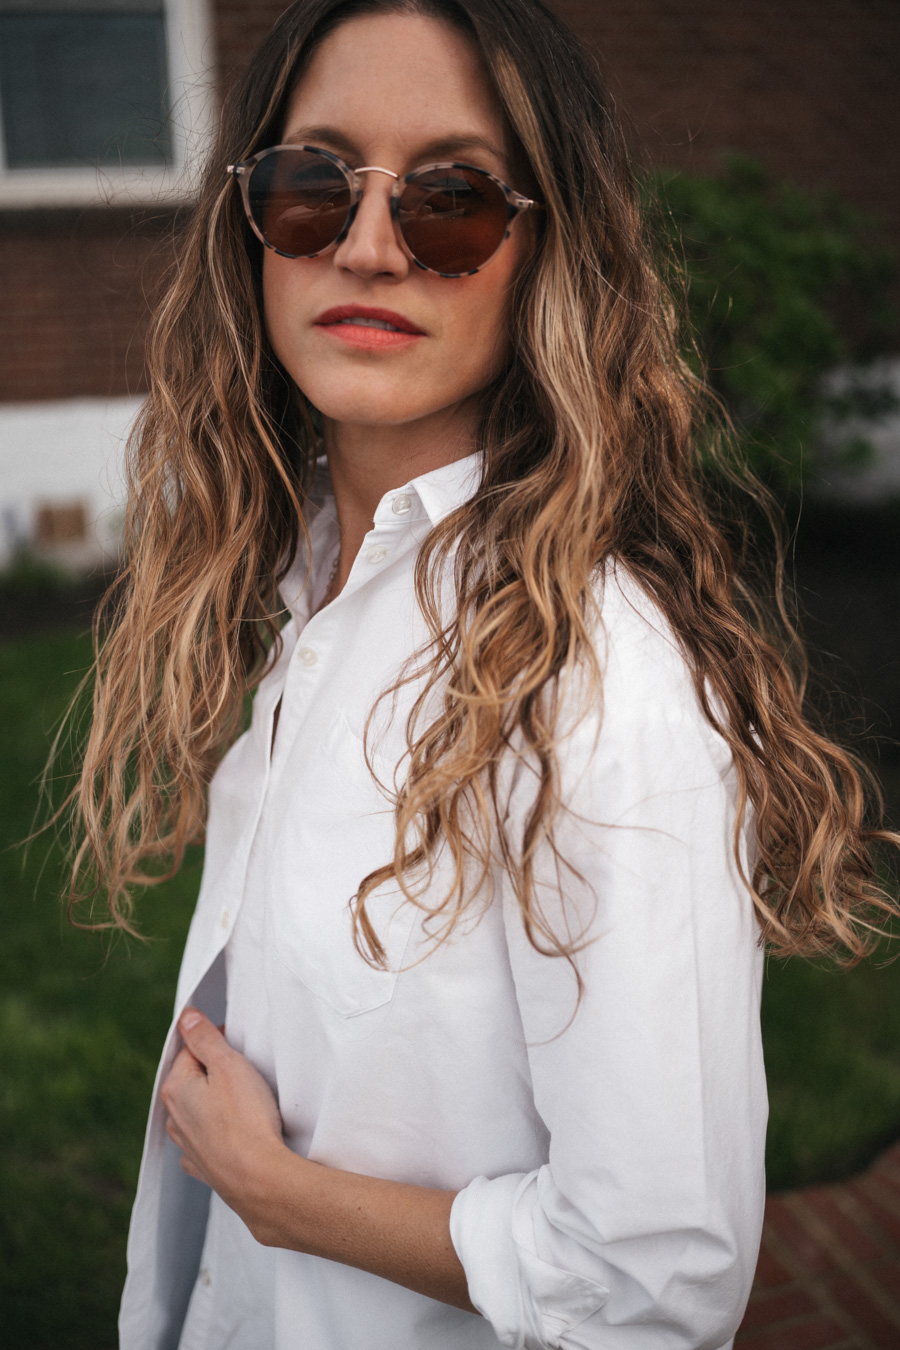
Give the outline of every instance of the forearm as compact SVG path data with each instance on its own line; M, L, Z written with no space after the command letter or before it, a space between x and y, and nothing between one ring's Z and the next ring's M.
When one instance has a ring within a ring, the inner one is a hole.
M450 1239L449 1216L455 1192L378 1179L310 1162L282 1146L273 1152L243 1217L256 1238L265 1244L300 1251L363 1269L434 1299L471 1312L476 1311L469 1300L465 1273Z

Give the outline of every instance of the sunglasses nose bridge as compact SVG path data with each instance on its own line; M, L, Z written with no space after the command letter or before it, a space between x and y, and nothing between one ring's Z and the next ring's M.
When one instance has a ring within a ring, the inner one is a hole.
M380 174L392 180L387 203L394 238L402 253L412 262L416 262L405 241L397 219L397 196L404 181L399 173L379 165L364 165L358 168L351 168L344 166L345 175L349 180L353 190L354 200L343 228L337 241L338 247L346 243L362 209L365 217L364 197L363 193L364 181L360 176L371 174ZM375 207L375 215L366 217L370 223L365 227L366 231L372 228L372 222L376 220L383 206L372 201L371 205Z
M357 175L371 173L379 173L384 174L397 181L401 175L382 166L372 165L370 166L363 166L352 171Z
M392 218L395 214L396 203L395 201L400 180L399 174L385 167L376 165L365 165L355 169L350 169L348 173L354 189L356 200L353 210L354 216L362 195L362 184L359 180L360 175L375 173L382 174L394 180L391 193L390 209ZM348 223L348 228L352 221L351 219Z

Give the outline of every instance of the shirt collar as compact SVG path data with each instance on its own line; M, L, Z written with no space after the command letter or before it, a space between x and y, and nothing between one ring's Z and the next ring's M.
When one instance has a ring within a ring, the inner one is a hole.
M465 504L475 494L480 484L484 456L480 450L469 455L414 478L405 485L389 491L381 500L375 514L375 522L382 516L391 514L397 496L416 494L432 527L437 525L457 508ZM307 523L310 528L314 519L322 514L329 518L334 518L334 503L326 460L323 455L317 462L315 475L308 498Z
M416 493L424 508L432 527L437 525L457 508L465 504L475 493L480 485L483 463L483 452L475 452L463 458L433 470L414 479L402 491ZM392 493L387 496L393 498L396 494Z
M477 452L421 475L383 495L375 514L373 525L398 524L398 515L412 524L417 520L427 520L432 529L456 509L471 499L480 485L484 454ZM305 512L314 559L336 548L337 520L325 456L317 461L315 476L308 495ZM306 622L309 608L307 554L301 538L294 561L280 588L284 602L301 624ZM403 497L411 498L410 507L416 502L420 508L398 513L394 504Z

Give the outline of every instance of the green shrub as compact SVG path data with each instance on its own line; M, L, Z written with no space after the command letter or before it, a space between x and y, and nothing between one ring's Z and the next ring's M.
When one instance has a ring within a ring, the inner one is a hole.
M774 487L795 487L814 464L820 451L819 430L826 419L833 426L850 417L872 419L895 406L891 392L865 379L864 363L888 349L897 332L897 319L886 300L895 271L894 256L876 240L875 226L829 192L810 193L770 178L756 162L731 155L716 175L658 172L645 183L650 216L658 232L662 260L677 293L686 291L687 326L706 366L708 379L733 419L741 447L752 466ZM822 379L837 366L861 367L860 377L838 395ZM864 460L868 446L849 436L831 452L848 463ZM688 357L697 368L697 352L691 351Z
M70 589L77 584L78 578L55 562L41 557L24 545L20 545L6 566L0 569L0 595L13 594L31 594L45 591Z

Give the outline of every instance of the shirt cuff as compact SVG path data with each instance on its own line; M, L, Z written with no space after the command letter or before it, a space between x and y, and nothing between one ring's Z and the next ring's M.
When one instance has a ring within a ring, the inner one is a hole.
M501 1344L516 1350L548 1350L563 1346L563 1336L602 1307L610 1294L606 1287L583 1276L554 1266L539 1258L528 1243L527 1233L534 1230L530 1210L537 1201L536 1188L537 1172L508 1174L491 1180L480 1175L456 1195L450 1213L450 1239L463 1266L472 1303L491 1324Z

